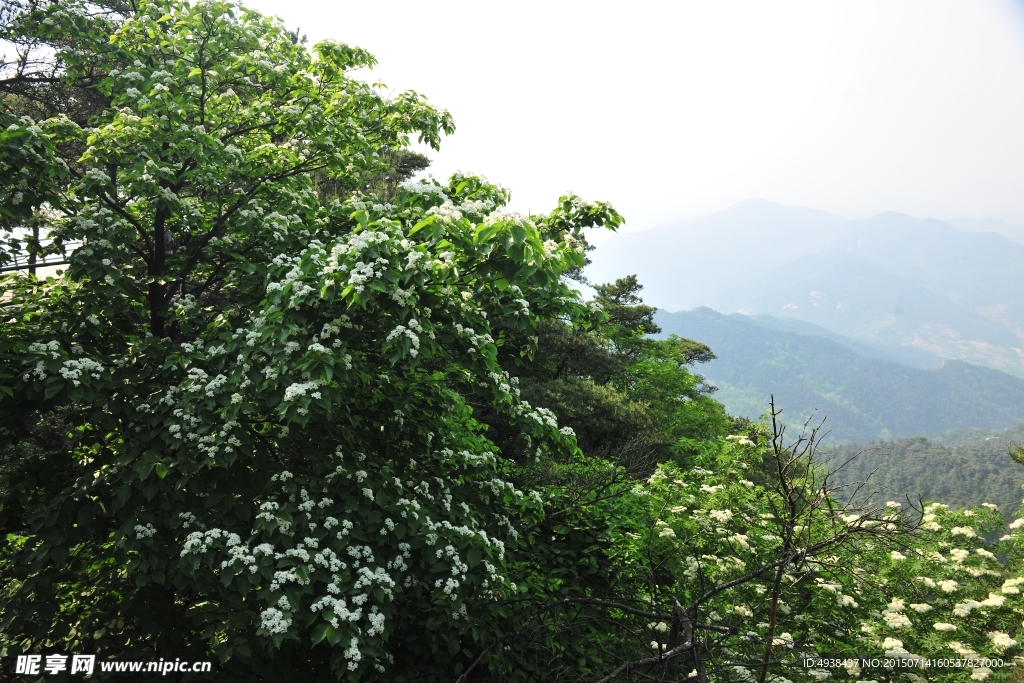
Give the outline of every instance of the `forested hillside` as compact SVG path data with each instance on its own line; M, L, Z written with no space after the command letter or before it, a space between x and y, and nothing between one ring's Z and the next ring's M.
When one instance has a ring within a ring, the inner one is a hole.
M1003 429L1024 421L1024 379L990 369L950 360L938 368L911 367L905 362L929 363L928 356L911 356L904 350L850 340L803 323L792 324L780 319L718 314L709 308L673 313L659 311L655 318L664 331L706 342L717 356L701 370L711 384L719 388L715 395L732 414L758 418L771 395L786 411L788 424L799 424L817 408L819 418L826 416L831 443L864 443L871 440L913 436L969 427Z
M846 484L866 481L888 499L920 498L929 501L941 501L961 507L974 507L993 502L1008 519L1017 513L1024 497L1024 468L1010 457L1007 448L1024 443L1024 424L1013 428L986 435L977 435L956 445L947 445L936 439L920 436L912 438L828 448L829 457L825 460L836 473L836 480Z
M429 160L411 150L415 140L435 151L454 130L453 117L414 92L392 93L357 78L376 62L365 50L327 40L311 46L280 21L220 0L67 1L2 4L0 40L17 46L22 58L0 66L0 266L43 255L68 264L52 277L17 270L0 276L0 670L8 681L74 680L135 662L185 683L453 683L770 682L900 680L906 672L871 670L863 658L897 660L935 681L1015 681L1024 633L1024 520L1007 523L992 507L961 510L939 502L920 511L889 501L843 497L819 467L821 435L785 437L777 407L759 422L729 415L702 374L731 345L708 346L714 328L681 337L643 298L643 280L626 273L593 284L593 298L581 294L590 229L618 230L624 219L610 204L565 194L544 214L507 211L510 191L473 174L415 181ZM1021 379L957 363L926 371L859 354L827 336L762 328L764 363L805 357L800 384L850 410L832 419L875 427L924 419L904 404L923 395L947 429L959 410L1003 420L1018 406ZM824 374L824 357L835 347L852 354L842 373ZM844 388L874 381L875 403ZM970 665L920 668L955 655Z

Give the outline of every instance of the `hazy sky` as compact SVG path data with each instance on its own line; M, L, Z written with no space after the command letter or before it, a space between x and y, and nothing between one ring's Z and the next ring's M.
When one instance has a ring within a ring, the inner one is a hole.
M433 174L442 177L455 170L479 172L511 189L515 209L547 211L561 192L572 190L589 199L607 199L626 215L630 229L639 229L725 208L739 200L756 197L856 216L893 209L919 216L997 218L1024 224L1024 3L1007 0L840 2L595 2L534 2L247 0L246 5L283 17L290 28L300 27L311 41L332 38L369 49L381 64L365 78L384 81L393 90L415 89L453 113L458 129L434 158Z

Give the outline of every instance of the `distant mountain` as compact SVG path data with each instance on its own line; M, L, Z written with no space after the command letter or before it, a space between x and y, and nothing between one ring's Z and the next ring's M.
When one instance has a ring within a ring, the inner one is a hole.
M966 428L1003 429L1024 421L1024 379L995 370L921 354L908 358L892 353L886 345L850 339L805 322L763 316L723 315L706 307L684 312L657 312L656 321L667 335L673 333L709 344L718 358L699 370L719 389L716 396L732 414L755 418L766 410L770 394L785 411L786 421L791 427L802 423L817 409L818 418L826 416L833 443L861 443L876 439L890 439Z
M823 463L831 469L847 464L836 472L836 481L845 484L867 481L871 487L877 489L880 500L899 500L908 496L912 499L939 500L958 507L977 506L987 502L997 505L1007 518L1020 512L1024 469L1008 456L1007 446L1024 442L1024 424L1010 429L997 431L955 444L942 443L941 438L924 437L837 447L827 450Z
M774 330L827 338L837 342L866 358L876 358L914 367L929 369L936 369L943 366L945 359L912 346L904 346L869 340L861 340L836 333L814 324L796 318L757 314L750 317L762 326Z
M762 200L750 200L725 211L641 232L617 234L598 248L588 274L594 281L606 281L634 272L645 286L645 300L664 309L677 310L703 305L727 312L761 313L801 319L849 337L922 351L935 356L962 360L1024 376L1024 245L981 227L1000 227L1004 234L1015 234L1009 224L959 223L972 231L960 230L946 222L887 213L864 220L848 220L807 208L776 205Z
M993 219L953 219L945 221L962 232L989 232L998 234L1010 240L1020 244L1024 244L1024 226L1012 224L1005 221Z
M787 268L750 283L741 291L733 291L723 295L721 309L752 311L800 318L844 335L895 345L906 345L941 357L954 358L1024 375L1024 361L1017 350L1022 343L1010 329L941 293L850 253L833 251L800 258Z
M594 263L588 272L598 281L611 281L626 274L637 273L645 287L645 299L663 308L674 310L712 304L733 284L752 280L784 263L825 249L842 233L846 223L844 219L813 209L777 205L763 200L747 200L725 211L639 232L615 234L592 254Z

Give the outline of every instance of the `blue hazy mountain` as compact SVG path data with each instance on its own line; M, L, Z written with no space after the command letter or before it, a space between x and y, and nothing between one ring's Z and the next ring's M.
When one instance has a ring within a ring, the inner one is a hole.
M588 275L595 281L607 281L631 272L638 275L648 302L671 311L706 305L719 311L782 316L806 321L847 337L990 367L1024 376L1024 245L983 228L992 227L1010 235L1014 226L981 222L961 223L967 230L960 230L946 222L887 213L863 220L849 220L811 209L750 200L720 212L645 231L616 235L596 249Z
M994 219L955 219L946 221L957 229L966 232L987 232L999 234L1016 243L1024 244L1024 226L1016 225L1005 221Z
M699 369L718 390L716 396L732 414L755 418L765 411L771 394L785 410L786 422L792 427L804 422L816 409L818 418L826 416L833 443L862 443L875 439L889 439L968 428L1004 429L1024 422L1024 379L1000 371L916 352L880 343L851 339L802 321L738 314L723 315L708 308L679 312L658 311L656 321L667 335L673 333L709 344L718 358Z
M813 209L777 205L761 200L749 200L738 204L725 211L639 232L615 234L592 254L593 264L587 272L595 282L610 281L625 274L637 273L645 288L645 299L662 308L673 310L713 304L732 286L755 279L782 264L827 248L843 231L846 220Z

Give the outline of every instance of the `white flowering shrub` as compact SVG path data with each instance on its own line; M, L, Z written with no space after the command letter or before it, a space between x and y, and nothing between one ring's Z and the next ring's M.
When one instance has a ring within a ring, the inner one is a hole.
M8 237L29 223L47 233L50 252L68 258L67 273L47 281L3 275L4 331L0 341L0 647L7 656L56 650L135 660L219 658L218 680L511 680L601 680L663 673L674 680L1009 679L1011 667L876 671L807 668L803 659L814 655L1017 661L1022 630L1020 520L1005 535L992 508L957 511L933 503L918 515L909 504L846 505L813 464L813 447L781 448L779 434L763 429L683 444L679 461L652 465L644 482L608 462L578 453L573 428L559 425L553 412L526 402L497 352L511 330L529 358L543 318L588 327L604 316L562 281L584 263L581 230L622 221L610 207L567 196L547 215L522 216L505 211L508 192L472 174L411 183L384 198L356 194L391 169L387 156L417 139L436 148L453 121L413 92L388 98L350 73L374 64L365 51L326 41L309 49L273 20L228 2L149 0L110 13L72 1L19 5L2 27L3 40L40 46L52 72L95 106L88 116L0 114L0 227ZM660 382L661 368L689 361L677 354L637 363L625 377L656 400L700 395L693 374ZM506 461L474 417L476 407L500 416L530 463ZM0 264L14 258L12 237L3 241Z
M610 207L565 196L550 214L527 217L502 212L509 194L475 175L411 184L388 203L354 195L323 202L312 182L315 170L355 187L387 166L379 152L407 145L411 134L435 147L452 122L413 93L386 99L347 72L374 63L364 51L328 42L307 50L275 21L229 3L144 2L126 20L59 54L70 78L89 78L109 106L87 126L64 118L7 121L8 138L36 143L37 162L54 170L56 192L35 200L57 245L80 242L65 276L36 284L12 276L6 313L15 321L3 348L4 527L0 644L11 654L59 642L67 649L130 658L219 656L222 680L250 680L254 673L286 680L395 680L429 661L444 671L482 637L471 625L519 593L507 570L519 531L541 515L542 496L515 488L508 464L483 434L465 397L486 401L518 428L522 442L540 453L573 453L576 439L549 412L520 400L515 381L497 362L496 318L529 336L542 315L580 321L594 316L561 276L583 263L580 230L621 221ZM88 19L89 5L62 2L28 13L15 28L54 40ZM4 148L5 181L29 176L29 162Z
M1018 674L1024 578L1016 533L1024 522L1014 521L1007 535L993 506L955 512L938 503L914 510L909 501L856 504L858 494L833 488L826 473L814 464L814 440L783 449L779 433L755 424L750 432L704 443L693 458L658 465L646 482L638 483L591 459L564 464L556 480L567 483L545 493L550 515L527 534L531 546L509 575L528 588L514 606L520 611L500 653L488 652L470 672L516 672L533 680L669 675L713 681L784 680L1014 680Z
M879 553L869 558L851 558L875 593L877 609L860 615L861 647L870 646L901 657L913 659L954 659L972 663L965 671L935 669L927 673L927 680L1005 680L1012 678L1014 666L1020 662L1019 641L1024 630L1024 603L1019 586L1024 585L1021 547L1017 531L1023 524L1017 519L1007 528L995 505L984 505L975 509L952 510L942 503L931 503L923 507L919 530L905 549ZM985 660L1004 662L1003 668L989 665Z
M1014 520L1008 533L994 504L971 510L952 510L938 502L913 511L908 501L861 505L839 503L842 491L831 488L827 475L813 464L813 448L805 444L793 450L779 448L780 436L762 428L758 434L731 436L704 447L697 458L685 465L661 463L646 483L625 494L616 515L623 532L610 539L617 588L588 601L576 599L622 625L614 647L605 631L604 651L617 650L619 657L606 662L604 671L650 671L667 666L692 677L707 676L709 680L756 680L763 674L795 681L836 680L1011 680L1017 673L1024 631L1024 568L1018 531L1024 522ZM904 662L888 668L861 669L861 658ZM562 629L579 631L579 614L560 617ZM843 666L808 667L808 660L843 660ZM694 658L695 643L703 643L700 657Z

